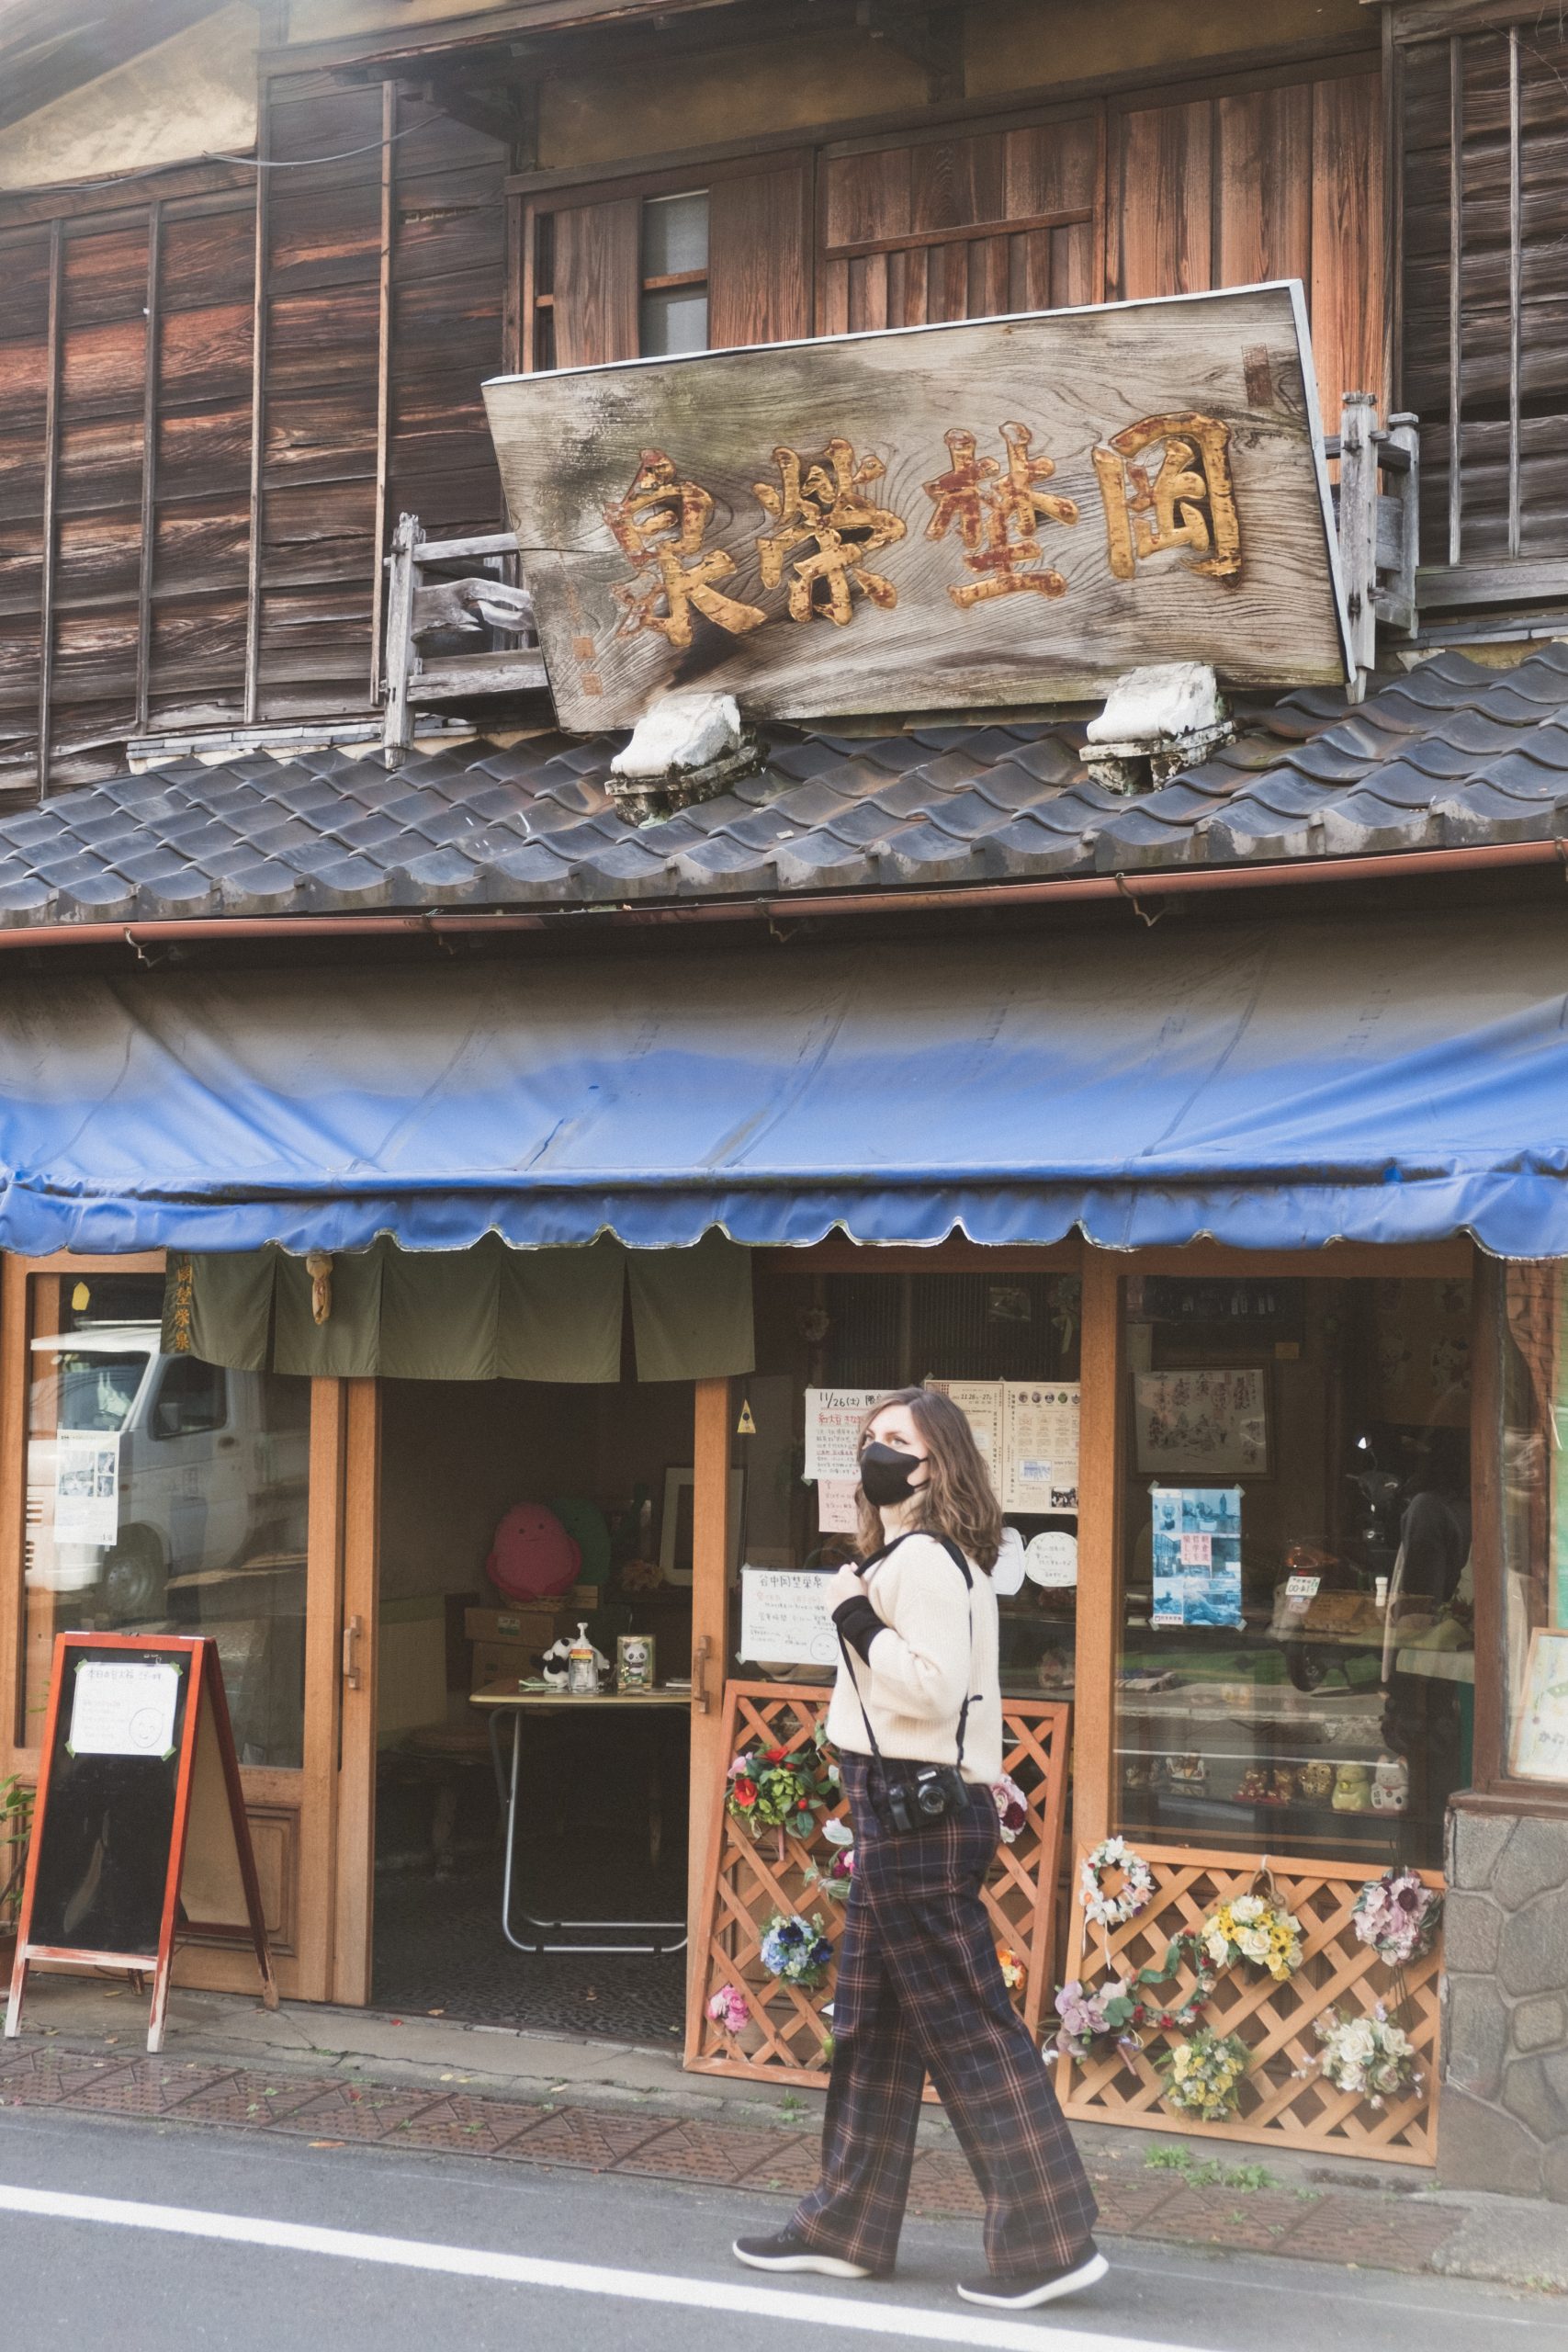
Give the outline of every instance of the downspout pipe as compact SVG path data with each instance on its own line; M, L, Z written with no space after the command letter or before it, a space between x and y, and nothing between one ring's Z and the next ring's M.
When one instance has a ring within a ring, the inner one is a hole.
M1329 883L1434 877L1557 865L1568 873L1568 839L1549 840L1235 867L1180 867L1158 871L933 888L642 905L617 903L477 912L423 910L313 916L218 917L0 926L0 950L125 944L141 952L172 944L334 939L479 937L555 931L589 923L634 928L759 922L773 925L856 916L1011 909L1041 905L1125 901L1136 906L1190 895L1284 888Z

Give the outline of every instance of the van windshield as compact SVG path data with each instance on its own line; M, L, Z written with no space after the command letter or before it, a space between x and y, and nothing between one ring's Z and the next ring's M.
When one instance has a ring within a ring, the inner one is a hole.
M122 1326L112 1331L87 1332L34 1342L35 1349L47 1350L56 1362L53 1378L39 1384L40 1397L51 1389L56 1429L115 1433L123 1428L146 1375L150 1360L158 1353L159 1332L154 1325L142 1329Z

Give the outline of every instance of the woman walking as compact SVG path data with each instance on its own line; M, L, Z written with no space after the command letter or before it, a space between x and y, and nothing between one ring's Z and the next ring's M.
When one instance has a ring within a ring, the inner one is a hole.
M942 1393L899 1390L874 1411L862 1430L860 1508L863 1573L841 1569L829 1596L842 1652L827 1728L839 1754L856 1842L833 2007L834 2050L825 2118L821 2177L782 2233L736 2241L736 2256L752 2267L865 2279L891 2274L907 2199L925 2075L930 2074L985 2197L987 2277L958 2285L966 2301L1016 2309L1043 2304L1091 2286L1107 2269L1091 2236L1098 2209L1038 2051L1008 1996L980 1892L999 1838L991 1786L1003 1768L998 1607L989 1578L1001 1535L1000 1511L966 1419Z

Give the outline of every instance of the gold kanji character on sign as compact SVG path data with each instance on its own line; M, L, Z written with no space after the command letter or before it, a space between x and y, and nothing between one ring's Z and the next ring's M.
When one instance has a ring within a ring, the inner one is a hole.
M1006 474L995 458L978 458L975 434L954 427L943 435L952 459L950 470L923 485L936 510L927 528L926 538L938 541L955 525L968 570L982 576L970 582L949 586L949 597L960 608L1021 591L1055 597L1066 594L1066 580L1054 569L1033 570L1045 560L1037 535L1042 518L1072 526L1080 519L1075 501L1037 488L1055 473L1051 458L1031 457L1032 433L1024 424L1009 421L999 428L1007 451Z
M871 455L857 462L852 444L838 435L828 442L821 460L807 464L796 451L780 446L773 452L782 487L755 483L755 495L773 520L773 527L757 536L762 585L776 588L795 550L809 545L815 551L791 562L787 605L791 618L802 624L822 616L843 627L852 618L852 586L881 608L890 608L897 603L897 588L889 580L865 567L868 557L906 536L906 523L890 510L871 503L863 492L886 472L882 459Z
M1191 558L1185 568L1217 580L1235 576L1241 570L1240 533L1227 452L1229 427L1221 421L1198 413L1176 413L1145 418L1095 448L1092 455L1105 508L1111 570L1118 579L1133 579L1139 560L1169 549L1189 548ZM1137 462L1144 452L1163 443L1161 459L1151 481L1148 466Z
M736 569L733 559L722 549L701 550L715 503L710 493L694 481L679 479L674 462L661 450L644 450L637 473L625 497L603 511L612 532L639 572L654 574L643 582L615 583L614 593L625 612L616 634L625 638L653 629L681 650L693 642L692 607L720 628L737 636L757 628L767 618L763 610L720 593L715 583L732 576Z

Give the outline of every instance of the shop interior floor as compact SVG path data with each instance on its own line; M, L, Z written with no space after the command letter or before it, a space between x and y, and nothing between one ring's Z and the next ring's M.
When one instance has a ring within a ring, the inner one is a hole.
M680 2041L683 2020L685 1954L525 1954L506 1943L500 1923L501 1860L494 1856L436 1879L423 1871L378 1871L375 1894L373 2003L382 2010L422 2017L437 2010L460 2022L665 2046ZM555 1840L526 1841L519 1852L519 1873L530 1887L549 1886L551 1902L571 1916L596 1917L613 1905L634 1917L678 1917L685 1903L684 1856L656 1870L601 1847L590 1848L574 1865Z

